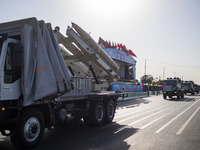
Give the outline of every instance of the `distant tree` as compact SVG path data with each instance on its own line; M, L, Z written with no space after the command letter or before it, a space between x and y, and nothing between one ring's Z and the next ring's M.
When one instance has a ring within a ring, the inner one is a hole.
M157 85L163 85L163 80L158 80L157 83Z
M163 80L159 79L157 77L155 78L154 79L152 83L155 85L162 85L163 84Z
M153 83L154 79L152 75L148 74L150 75L145 75L141 77L141 82L144 83L149 83L149 84Z

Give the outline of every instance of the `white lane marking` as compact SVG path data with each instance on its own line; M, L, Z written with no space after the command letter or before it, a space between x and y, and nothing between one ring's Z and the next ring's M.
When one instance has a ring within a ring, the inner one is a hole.
M122 117L121 117L128 116L129 114L134 114L134 113L137 113L142 111L145 111L151 109L152 110L152 108L148 108L146 110L137 110L138 111L132 112L133 110L125 111L125 112L119 112L117 111L117 116L115 116L115 120ZM153 109L156 109L159 108L164 105L160 103L159 104L153 107ZM169 104L167 104L167 107ZM120 113L119 116L118 113ZM122 115L121 113L123 113ZM126 113L125 115L124 113ZM131 113L128 112L131 112ZM121 114L121 115L120 114Z
M165 106L159 107L157 109L157 107L153 109L150 109L152 110L146 109L149 111L143 110L142 111L146 111L145 112L135 115L131 117L127 118L126 119L115 122L112 123L108 125L101 128L102 129L104 129L114 125L125 121L139 116L150 112L155 110L160 109L164 107L164 108L170 106L170 105L175 106L173 105L171 103ZM137 112L142 112L140 111L138 111L131 113L127 114L127 115L134 114ZM183 102L187 100L186 98ZM157 105L155 106L159 106L161 105Z
M140 119L129 124L128 125L130 126L145 119L157 114L166 110L170 109L171 107L175 107L173 106L167 108L152 114Z
M178 115L171 120L159 129L154 133L159 133L160 132L165 128L179 117L182 115L194 105L198 102L200 101L198 100L195 102L186 109L183 111Z
M158 107L158 108L153 109L148 111L146 111L142 113L137 114L128 118L115 122L112 123L108 125L101 128L101 129L105 129L106 128L112 126L116 124L118 124L127 120L129 120L133 118L137 117L144 114L154 111L158 109L162 109ZM168 107L169 105L165 106L162 107ZM171 105L171 104L170 103L170 105ZM135 112L134 111L134 113L135 113Z
M167 108L152 114L140 119L129 124L118 129L117 130L117 131L113 133L115 134L125 129L126 128L127 128L132 125L141 121L150 117L159 113L167 110L171 108L171 107L175 107L173 106Z
M133 113L133 109L135 109L135 107L128 110L128 112L125 108L123 111L120 111L116 110L115 119L115 120L119 118L121 118L125 116L127 116L131 114L138 113L139 112L148 110L153 108L149 108L148 108L144 110L137 110L134 112ZM168 107L169 103L164 103L164 104L160 102L161 103L159 103L153 107L154 108L152 109L156 108L163 106L165 104L167 104ZM183 102L186 101L193 100L190 98L185 98ZM177 103L171 103L172 105Z
M168 113L156 119L145 125L139 128L142 129L143 129L147 127L157 121L161 119L162 118L163 118L168 115L182 107L188 104L189 103L187 103L183 105Z
M135 110L133 110L129 111L123 112L123 115L121 112L117 112L116 115L115 119L114 117L115 120L119 118L121 118L125 116L127 116L131 114L132 114L143 111L144 110L140 110L133 112Z
M196 114L199 110L200 109L200 105L197 109L190 117L185 123L179 130L176 134L180 135L182 132L190 122L192 119Z
M135 114L139 112L143 112L134 116L130 117L120 121L118 121L118 123L128 120L129 120L129 118L130 118L134 117L132 118L139 116L137 115L141 115L155 110L159 109L161 108L157 107L153 109L148 110L150 109L147 109L148 111L145 110L145 113L144 110L134 111L136 112L129 113L125 115L123 115L123 117L126 116L133 114ZM120 118L119 116L118 118ZM115 119L117 119L116 117Z

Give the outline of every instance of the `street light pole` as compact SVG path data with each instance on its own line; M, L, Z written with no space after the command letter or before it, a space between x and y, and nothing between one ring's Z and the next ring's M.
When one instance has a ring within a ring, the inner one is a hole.
M163 69L163 81L165 78L165 71L166 65Z
M145 78L146 76L146 60L148 59L145 59Z

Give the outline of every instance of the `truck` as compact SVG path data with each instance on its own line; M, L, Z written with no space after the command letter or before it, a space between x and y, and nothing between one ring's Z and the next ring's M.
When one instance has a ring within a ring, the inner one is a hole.
M184 98L184 93L182 87L182 81L178 78L167 78L167 80L164 80L163 83L163 98L166 99L168 95L169 98L173 98L171 97L175 96L177 97L177 99Z
M59 31L59 26L53 30L51 24L39 21L35 17L3 23L0 24L0 121L0 133L5 136L10 136L11 141L16 148L21 149L27 149L36 146L41 140L43 136L45 128L50 130L54 129L56 125L67 121L83 119L85 123L95 126L105 123L112 122L114 117L118 98L124 94L104 90L107 85L117 78L118 65L107 56L94 40L81 28L77 24L72 25L76 27L68 27L67 36L62 35ZM93 85L98 85L96 89Z
M194 95L195 93L194 83L191 81L185 81L183 84L184 94L187 95L187 93L191 93L191 95Z
M197 84L196 84L191 80L187 82L189 82L192 83L194 90L198 95L199 92L199 88Z
M196 84L194 84L195 91L198 95L199 91L199 86Z

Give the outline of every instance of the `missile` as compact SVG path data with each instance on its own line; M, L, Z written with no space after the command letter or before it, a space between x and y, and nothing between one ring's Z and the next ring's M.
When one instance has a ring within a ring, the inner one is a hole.
M72 26L76 31L88 45L92 47L95 52L100 56L101 56L101 59L105 61L103 62L107 62L105 63L116 72L118 72L119 68L119 67L114 61L96 42L89 34L76 24L74 23L72 23Z

